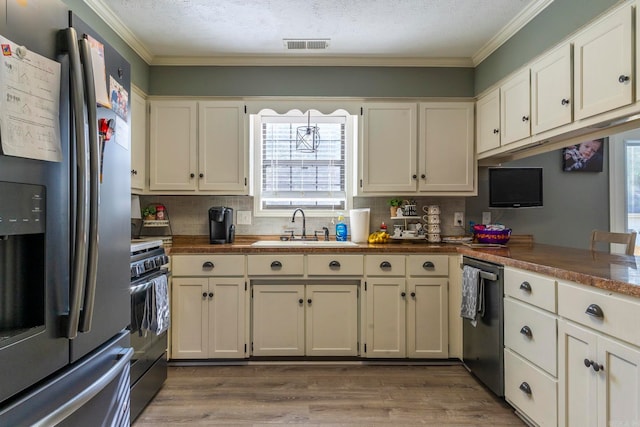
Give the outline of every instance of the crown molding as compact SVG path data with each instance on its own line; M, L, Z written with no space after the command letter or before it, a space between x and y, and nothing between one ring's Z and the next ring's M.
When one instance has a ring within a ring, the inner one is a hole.
M504 27L486 44L471 57L474 67L478 65L527 24L555 0L536 0L525 8L517 15Z

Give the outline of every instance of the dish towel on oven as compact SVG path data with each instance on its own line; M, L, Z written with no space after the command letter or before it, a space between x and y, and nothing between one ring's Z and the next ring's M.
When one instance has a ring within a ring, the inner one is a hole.
M466 265L463 268L462 294L461 311L461 317L469 319L474 327L477 325L477 319L479 312L482 316L484 313L484 281L480 274L480 269Z
M167 275L162 275L152 280L152 284L148 289L146 294L145 311L142 324L142 328L158 335L162 333L168 329L170 320Z

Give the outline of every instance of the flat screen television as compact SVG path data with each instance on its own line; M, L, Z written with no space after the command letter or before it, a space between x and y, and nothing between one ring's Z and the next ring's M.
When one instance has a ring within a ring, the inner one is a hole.
M489 207L496 208L505 208L538 207L543 206L543 169L534 167L527 168L523 167L518 167L510 168L506 167L504 168L489 168Z

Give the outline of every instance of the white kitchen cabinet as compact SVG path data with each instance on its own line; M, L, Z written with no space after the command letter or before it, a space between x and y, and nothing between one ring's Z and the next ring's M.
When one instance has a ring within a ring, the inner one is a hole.
M246 122L245 124L244 102L234 101L209 101L199 102L198 109L199 116L198 149L199 178L198 185L199 190L233 194L247 194L247 175L249 168L249 158L248 141L245 135Z
M358 307L357 284L337 284L336 282L319 284L290 284L283 280L280 284L264 283L252 285L253 310L253 331L252 354L258 356L354 356L358 354Z
M172 359L241 358L245 357L245 282L243 278L174 277L172 284Z
M500 148L500 88L495 88L478 99L476 105L476 151L478 154L495 149Z
M183 101L151 100L150 105L150 127L149 131L150 165L149 175L150 181L150 190L188 190L193 191L197 189L197 181L196 177L197 169L197 101Z
M419 104L419 121L420 125L418 153L418 192L470 192L474 191L475 171L474 132L474 104L470 102L434 102Z
M366 301L366 331L365 356L371 358L381 357L386 358L401 358L406 357L406 277L385 277L383 278L368 278L365 285Z
M248 143L245 133L246 123L243 103L234 101L193 101L151 100L150 105L151 112L150 123L150 190L202 192L208 194L248 194L247 175L249 158L248 153Z
M134 88L131 92L131 186L132 192L141 192L145 190L146 170L147 125L147 104L144 95L138 90Z
M425 278L410 278L407 282L407 324L406 328L407 340L407 357L414 358L448 358L448 282L446 278Z
M525 68L507 79L500 87L501 141L501 146L505 146L531 136L530 121L530 72L529 68Z
M633 65L633 26L632 22L633 4L628 4L590 25L573 39L574 49L574 94L575 98L574 113L576 120L586 118L630 104L633 100Z
M572 121L572 72L571 43L566 43L549 52L531 64L531 132L535 134L567 124Z
M417 173L417 103L365 103L362 110L361 127L362 142L360 152L360 190L364 193L411 193L416 191Z

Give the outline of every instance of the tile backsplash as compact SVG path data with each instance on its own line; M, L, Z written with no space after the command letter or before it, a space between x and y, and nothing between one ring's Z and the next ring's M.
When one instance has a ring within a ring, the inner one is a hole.
M170 221L172 233L176 235L208 235L208 209L213 206L226 206L234 209L234 223L236 223L236 235L275 235L280 234L286 229L296 229L296 234L300 234L301 226L299 218L293 225L290 218L256 217L253 213L254 198L250 196L140 196L140 203L143 208L150 204L162 204L166 207ZM461 235L465 233L466 228L455 226L453 220L454 212L465 212L465 197L418 197L412 199L416 201L419 215L423 216L422 207L429 205L439 205L441 210L441 227L443 235ZM391 220L388 203L389 197L354 197L353 208L370 208L370 231L378 230L382 222L388 225L390 233L394 223L403 223L403 221ZM333 217L307 217L307 234L313 234L313 230L321 230L323 226L328 227L332 236L335 234L335 221L339 212ZM235 217L238 211L251 211L251 225L238 225ZM344 221L349 225L348 211ZM418 218L407 222L416 222Z

